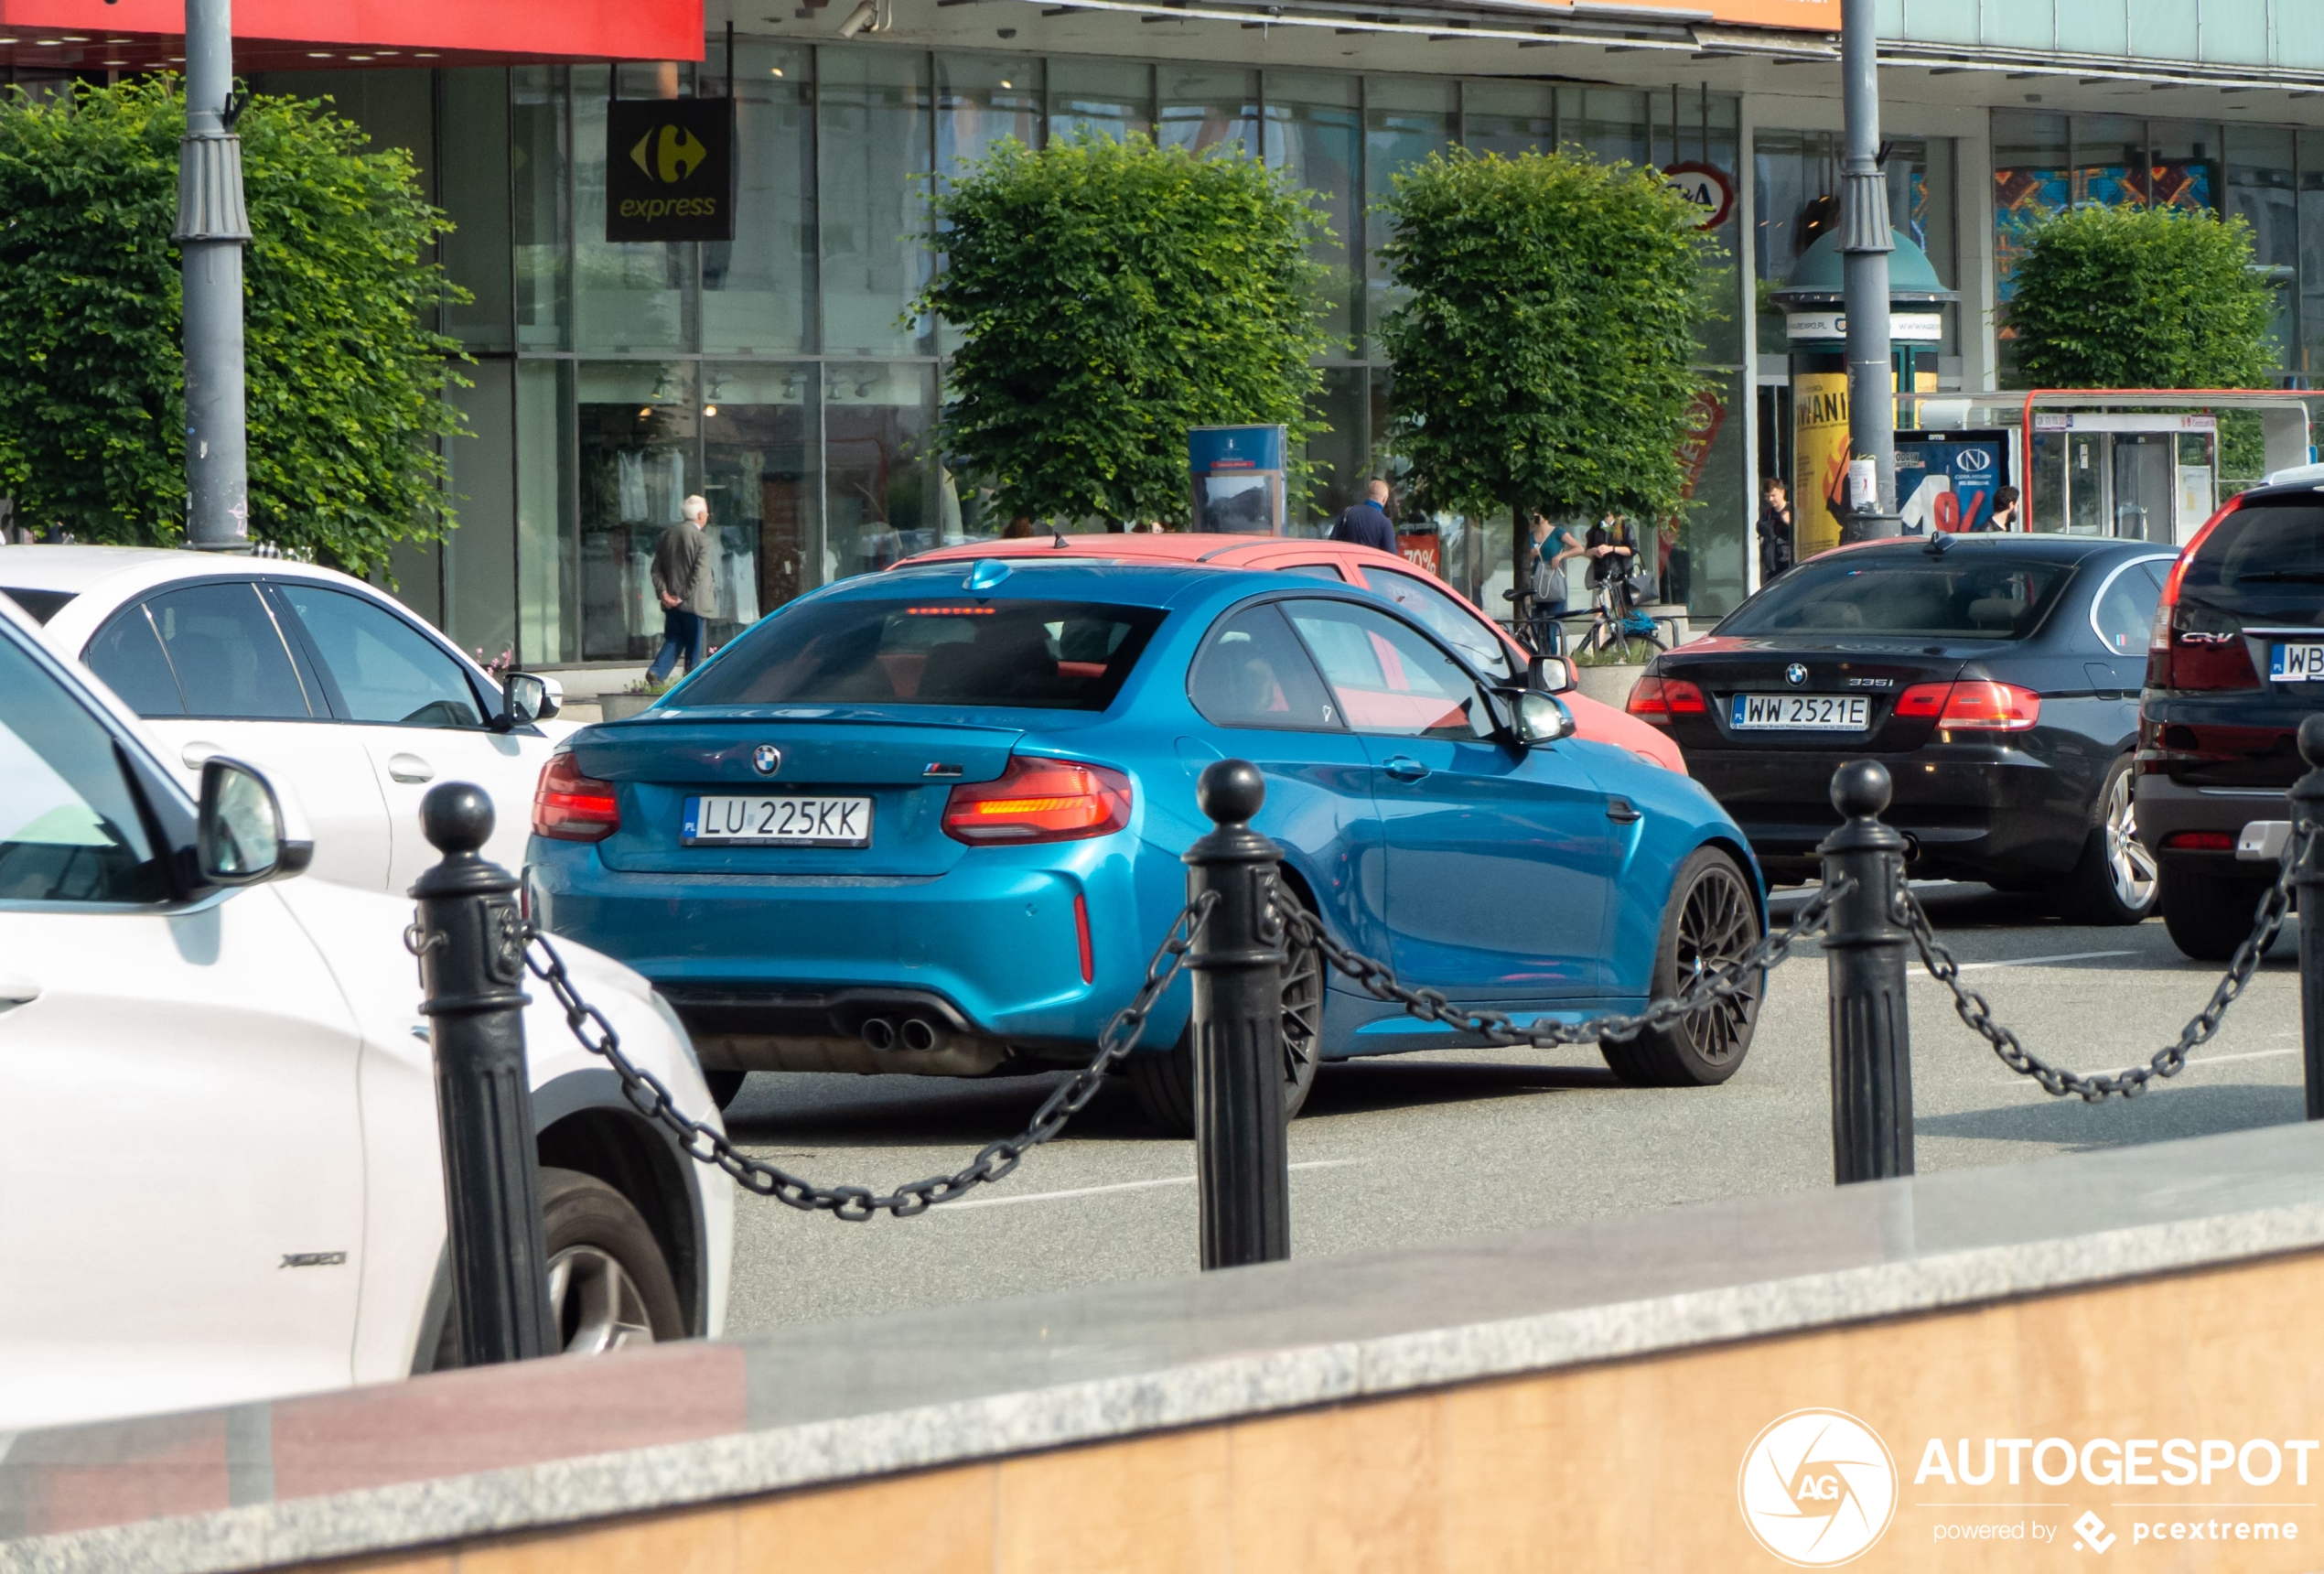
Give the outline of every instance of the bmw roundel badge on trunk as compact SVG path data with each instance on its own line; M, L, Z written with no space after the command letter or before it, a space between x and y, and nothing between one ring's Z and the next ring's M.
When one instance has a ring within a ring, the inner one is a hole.
M773 776L779 771L783 757L780 749L770 744L759 744L753 749L752 763L757 772L764 776Z
M1793 663L1787 667L1784 674L1786 682L1792 686L1802 686L1808 679L1808 670L1802 663Z

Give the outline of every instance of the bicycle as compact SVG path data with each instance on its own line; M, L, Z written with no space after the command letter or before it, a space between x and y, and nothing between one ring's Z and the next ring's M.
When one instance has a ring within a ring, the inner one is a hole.
M1503 598L1512 605L1510 629L1512 637L1532 655L1564 655L1565 638L1562 620L1555 616L1537 616L1534 610L1536 599L1528 587L1503 590ZM1545 649L1538 633L1545 627L1550 636Z
M1593 588L1589 626L1576 647L1576 656L1609 655L1614 663L1629 664L1646 661L1646 647L1658 653L1668 650L1652 616L1629 605L1625 581L1610 574Z

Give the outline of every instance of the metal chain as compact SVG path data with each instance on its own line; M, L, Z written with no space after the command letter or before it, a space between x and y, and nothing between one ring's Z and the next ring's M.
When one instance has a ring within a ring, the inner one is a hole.
M1633 1016L1608 1015L1576 1023L1537 1022L1520 1029L1501 1011L1454 1006L1439 990L1402 986L1390 967L1340 943L1312 916L1294 903L1284 907L1284 923L1300 942L1315 946L1326 961L1378 999L1403 1006L1407 1014L1479 1037L1498 1048L1543 1048L1629 1039L1641 1032L1666 1030L1716 1000L1755 993L1762 976L1787 960L1794 944L1824 930L1833 904L1855 889L1852 879L1819 890L1801 907L1789 929L1765 933L1745 954L1712 971L1701 973L1678 995L1652 1002L1644 1012Z
M2189 1054L2214 1037L2226 1009L2244 989L2290 909L2296 870L2313 833L2297 826L2285 849L2279 875L2256 907L2254 929L2239 945L2204 1008L2187 1023L2176 1041L2157 1051L2146 1066L2093 1077L2052 1066L2024 1048L2013 1030L1993 1020L1990 1006L1982 994L1959 983L1959 965L1938 939L1921 902L1900 879L1894 909L1899 921L1908 925L1927 972L1951 990L1956 1013L1967 1027L1985 1040L2008 1069L2033 1079L2051 1096L2075 1095L2094 1104L2112 1096L2136 1097L2155 1079L2172 1077L2184 1068Z
M581 1047L610 1062L629 1103L674 1137L683 1150L695 1161L717 1166L744 1189L803 1211L824 1211L842 1220L862 1223L885 1211L899 1218L912 1216L1012 1173L1027 1151L1051 1139L1090 1102L1110 1071L1136 1046L1156 1004L1186 966L1189 952L1220 899L1208 892L1184 907L1149 961L1142 986L1130 1003L1110 1019L1092 1060L1044 1100L1023 1133L985 1146L966 1167L950 1176L924 1179L881 1196L862 1186L822 1187L738 1152L721 1131L678 1111L665 1084L623 1055L617 1032L599 1010L581 998L552 942L536 931L528 931L527 965L553 992Z

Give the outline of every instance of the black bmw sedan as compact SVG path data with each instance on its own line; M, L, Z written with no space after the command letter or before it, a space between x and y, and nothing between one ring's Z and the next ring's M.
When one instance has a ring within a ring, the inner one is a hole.
M1838 764L1869 757L1888 766L1896 792L1887 821L1906 836L1912 877L1979 880L2008 891L2043 891L2082 922L2128 924L2148 916L2156 904L2156 863L2135 837L2132 767L2149 629L2173 553L2152 543L2048 535L1932 535L1863 544L1826 553L1778 577L1701 639L1654 659L1632 691L1630 714L1670 729L1695 775L1743 826L1773 882L1815 879L1815 845L1839 823L1827 792Z

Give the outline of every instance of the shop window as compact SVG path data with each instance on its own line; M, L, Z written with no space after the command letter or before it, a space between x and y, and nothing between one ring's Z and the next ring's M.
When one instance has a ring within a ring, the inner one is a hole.
M1442 80L1370 78L1365 81L1365 189L1369 204L1384 203L1393 194L1393 178L1454 145L1457 85ZM1366 332L1372 335L1404 296L1380 252L1391 237L1391 222L1383 215L1367 223L1365 238ZM1380 353L1375 338L1371 353Z
M566 238L570 225L566 176L570 161L566 135L567 69L560 67L517 67L510 71L511 227L513 249L512 275L515 340L522 349L554 350L568 348L566 307L568 296Z
M696 463L700 415L694 395L694 366L689 362L586 362L580 367L576 422L579 437L579 573L582 660L640 661L651 655L661 638L663 616L649 576L653 550L662 529L680 522L683 499L698 491Z
M2278 364L2287 371L2296 365L2296 292L2299 257L2298 195L2296 187L2295 134L2287 129L2232 124L2226 128L2225 166L2227 210L2230 218L2242 218L2251 225L2255 275L2271 285L2274 304L2271 330L2277 346Z
M1463 92L1463 122L1465 145L1474 151L1514 157L1526 153L1546 153L1556 146L1554 90L1545 84L1520 81L1487 81L1466 83Z
M571 419L575 388L574 363L565 360L523 360L516 367L516 522L517 646L520 661L527 664L575 661L578 652L577 617L579 557L575 509L576 466Z
M1365 368L1342 366L1324 368L1321 385L1312 409L1329 429L1315 433L1306 444L1306 456L1313 469L1307 499L1293 534L1322 535L1339 512L1362 498L1366 476L1364 443Z
M824 368L824 498L826 530L823 577L827 581L883 569L909 555L935 546L962 530L955 481L940 477L931 451L935 404L934 367L925 364L829 363Z
M1183 147L1195 152L1232 144L1253 157L1259 154L1257 82L1255 71L1165 65L1157 70L1158 139L1163 146Z
M817 380L812 364L707 364L703 370L704 493L709 507L718 598L707 637L719 644L811 587L816 518Z
M1054 141L1086 130L1118 141L1133 134L1154 134L1154 70L1148 64L1077 57L1060 57L1048 62L1048 135Z
M928 179L932 146L926 57L918 51L825 47L818 50L820 113L817 131L822 166L822 267L824 349L831 353L912 354L928 349L924 325L899 324L899 315L926 282L932 264Z
M1559 90L1559 136L1563 143L1577 146L1603 161L1645 165L1652 160L1643 94L1627 90L1567 88Z
M1355 77L1315 72L1269 71L1265 80L1265 159L1270 167L1285 171L1294 188L1314 192L1329 233L1310 236L1308 255L1327 270L1321 291L1327 306L1321 323L1326 332L1344 342L1354 330L1355 280L1350 258L1363 225L1359 165L1361 151ZM1347 354L1345 343L1333 346L1326 354Z
M674 66L577 66L572 69L574 311L574 338L578 350L624 352L686 349L686 324L696 261L692 243L609 243L605 239L608 103L617 82L622 97L678 97L683 71Z
M2299 179L2297 197L2298 254L2300 301L2300 339L2296 368L2308 377L2312 385L2324 372L2324 133L2304 131L2297 134Z
M2223 194L2221 127L2213 123L2153 121L2146 124L2150 165L2147 200L2200 212L2217 212ZM2079 117L2076 124L2078 150L2082 137Z
M446 305L445 330L472 350L504 350L513 348L510 266L510 73L504 68L447 70L439 74L436 133L445 146L464 149L461 156L442 161L437 177L437 199L453 223L438 243L442 263L450 280L472 298Z
M737 39L733 74L737 128L737 195L735 240L701 245L702 347L708 352L786 353L812 349L814 188L814 155L812 123L812 50ZM724 44L713 44L714 60Z

